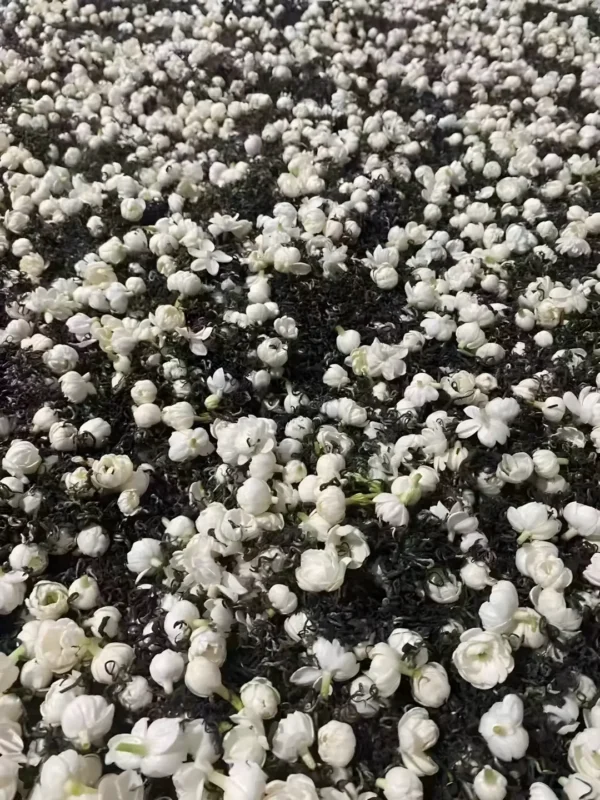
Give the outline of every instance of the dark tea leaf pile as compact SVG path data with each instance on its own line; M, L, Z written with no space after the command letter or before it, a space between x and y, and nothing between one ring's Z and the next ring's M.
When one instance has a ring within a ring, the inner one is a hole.
M0 10L0 800L600 800L600 208L600 10L595 0L206 0L9 0Z

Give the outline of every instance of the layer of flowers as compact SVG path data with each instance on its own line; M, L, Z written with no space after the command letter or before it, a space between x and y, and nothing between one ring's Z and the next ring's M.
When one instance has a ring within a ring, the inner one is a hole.
M522 0L344 0L79 3L75 0L11 0L0 15L0 800L372 800L448 799L600 800L600 475L600 214L594 201L600 178L600 44L598 10L592 0L541 3Z

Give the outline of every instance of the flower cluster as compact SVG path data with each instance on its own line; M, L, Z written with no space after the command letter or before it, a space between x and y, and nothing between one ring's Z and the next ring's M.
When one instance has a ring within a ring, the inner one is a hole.
M593 200L600 173L600 42L596 7L590 0L543 5L517 0L435 3L430 0L333 0L329 3L101 2L14 0L0 8L0 203L0 747L0 800L137 800L166 796L184 800L448 800L455 799L600 800L600 715L597 630L600 617L600 364L596 321L600 304L600 217Z

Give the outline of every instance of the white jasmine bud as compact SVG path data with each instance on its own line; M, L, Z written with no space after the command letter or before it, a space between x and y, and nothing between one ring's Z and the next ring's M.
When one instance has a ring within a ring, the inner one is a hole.
M298 612L286 618L284 622L284 629L287 634L294 642L301 642L304 635L310 632L312 626L308 617L304 612Z
M296 459L291 459L285 466L283 472L284 481L292 485L299 484L307 475L307 471L306 466L303 462Z
M345 767L351 762L355 752L356 744L356 739L352 727L346 723L332 720L319 729L317 738L318 742L318 750L319 756L323 762L331 766L341 768Z
M513 694L509 694L500 702L495 703L481 718L479 729L493 755L503 761L509 761L522 758L526 753L529 742L528 732L522 727L523 715L523 702L519 697Z
M135 383L130 392L133 402L137 405L141 405L147 403L154 403L157 393L157 389L154 383L149 380L140 380Z
M474 791L478 800L503 800L507 795L507 779L501 774L492 768L486 765L475 777L473 784Z
M124 643L108 643L96 654L92 660L91 667L91 672L94 679L98 682L107 685L114 683L123 675L134 662L135 654L132 647Z
M119 626L122 616L118 609L112 606L105 606L96 609L92 615L83 623L84 627L88 628L93 636L99 639L111 639L116 637L119 631Z
M199 656L190 661L187 666L185 673L185 685L194 695L202 697L209 697L215 694L221 694L226 691L222 685L221 672L218 664L202 656Z
M14 546L9 555L8 559L11 569L16 570L28 569L33 575L41 574L45 571L48 564L48 554L41 546L34 544L29 544L21 543Z
M151 427L161 422L162 418L162 413L160 407L152 403L145 403L140 405L131 407L135 423L138 427L143 429Z
M181 515L169 520L163 518L162 522L165 527L165 534L170 538L175 541L187 542L195 534L196 530L192 520L185 516Z
M538 347L542 348L546 348L552 346L554 338L551 332L547 330L542 330L535 334L533 338Z
M244 143L244 149L248 156L254 157L260 154L262 150L262 140L260 136L255 134L248 136Z
M266 370L260 370L253 372L248 376L248 380L250 380L255 390L259 391L263 391L270 385L271 379L270 373Z
M34 433L45 433L49 431L53 425L59 421L59 416L57 411L47 406L42 406L34 415L32 421L32 429Z
M149 669L151 678L162 687L168 695L172 693L174 684L180 680L183 676L185 668L185 663L181 654L172 650L166 649L154 656L151 661Z
M125 281L125 286L126 290L135 296L141 296L145 294L146 290L146 286L145 282L142 277L136 276L132 276Z
M435 602L442 604L448 604L456 602L460 596L462 591L462 585L453 574L440 570L436 570L429 574L426 584L426 590L429 597Z
M288 358L287 347L280 339L276 337L264 339L260 344L257 349L258 358L269 367L274 368L278 368L284 366L287 362Z
M344 580L346 565L339 557L334 547L327 547L323 550L311 549L303 551L301 556L300 565L296 570L295 574L299 587L305 591L334 591L340 587Z
M246 480L238 490L236 494L236 499L239 506L245 511L251 514L256 515L262 514L268 510L272 503L272 498L271 491L267 483L263 480L251 477Z
M504 454L497 468L497 476L505 482L517 485L526 481L532 475L534 468L534 464L530 456L525 453L515 453L514 455Z
M51 684L53 675L52 671L45 665L40 664L34 659L28 661L22 666L19 677L21 685L25 688L30 689L36 692L45 689Z
M67 705L77 697L85 693L83 686L78 683L82 673L75 671L70 675L55 681L51 684L49 689L40 708L41 715L46 724L52 726L56 726L60 725L62 714Z
M80 436L91 437L94 448L101 448L109 439L111 432L111 427L109 423L103 419L98 417L87 421L81 425L78 432Z
M292 340L298 338L298 331L295 320L288 316L284 316L275 320L273 324L274 329L278 336L284 339Z
M86 528L79 532L77 536L77 546L83 555L96 558L103 555L108 550L110 543L110 539L101 526L97 525L93 525Z
M316 765L309 751L310 746L314 743L314 727L311 717L307 714L296 711L289 714L278 723L273 739L272 748L274 755L281 760L293 763L301 757L309 769L314 769Z
M244 707L250 714L254 715L260 719L272 719L277 715L280 698L279 694L268 679L260 677L256 677L241 687L240 694L240 698Z
M417 774L413 771L404 767L394 767L387 772L385 778L376 780L376 786L382 789L386 800L423 800L423 786L421 781Z
M127 255L127 250L123 243L116 237L113 237L99 246L98 250L98 254L101 260L113 265L118 265L126 259Z
M343 355L349 355L352 351L360 346L361 340L360 334L354 330L347 330L339 329L336 341L336 347Z
M100 217L96 215L92 215L94 216L89 217L86 225L92 236L99 238L103 234L104 230L104 223Z
M144 213L146 205L145 200L138 198L125 198L121 203L120 209L121 215L125 220L136 222L140 220Z
M2 460L2 469L10 475L14 477L21 478L25 475L30 475L37 471L42 461L39 451L32 443L22 440L14 439Z
M39 253L26 253L20 258L19 265L19 270L33 282L37 283L45 271L48 267L48 261L47 263ZM13 254L18 256L18 252ZM13 244L13 253L15 248Z
M117 491L127 483L133 477L133 465L129 457L125 455L119 455L107 454L92 463L92 470L91 479L93 484L98 488L107 491Z
M554 478L559 474L561 463L555 454L549 450L536 450L533 454L533 464L537 474L546 479L550 479Z
M489 568L486 564L470 559L461 569L460 573L461 579L466 586L479 592L488 586L493 584L493 580L490 576L490 572Z
M57 422L52 425L48 433L49 442L52 448L59 452L69 452L75 450L75 437L77 434L77 429L71 424L64 422Z
M318 492L316 498L316 512L331 525L335 525L343 522L346 514L346 499L343 491L339 487L331 485Z
M101 746L112 725L114 713L114 706L110 704L100 695L84 695L77 696L64 710L61 717L61 726L64 736L76 746L83 750L87 750L91 745Z
M326 371L323 376L323 383L331 388L340 389L349 384L350 382L347 371L339 365L333 363Z
M430 708L438 708L444 704L450 695L450 686L448 676L444 667L440 664L434 662L430 662L417 669L411 678L411 689L413 698L418 702L423 705Z
M79 360L79 356L76 350L68 345L57 344L43 354L43 362L54 374L61 375L71 370L74 370Z
M196 418L195 410L188 402L182 401L170 406L164 407L162 411L162 422L176 431L181 431L191 429Z
M294 592L290 591L287 586L280 584L274 584L269 590L268 595L269 601L274 609L285 615L291 614L296 610L298 603L298 599Z
M134 542L127 555L127 566L129 570L137 574L146 573L161 568L163 561L163 557L161 545L159 541L147 538L143 538Z
M97 581L92 577L84 575L71 583L69 587L69 601L71 605L79 610L87 611L97 606L100 600L100 594Z
M559 397L550 397L541 403L534 404L539 408L546 419L551 422L560 422L565 414L566 408L563 399Z
M175 306L171 305L159 305L150 316L151 322L163 332L172 332L179 328L185 327L185 315L183 311Z
M117 698L120 704L129 711L134 712L138 712L149 706L153 700L153 695L148 682L143 676L138 675L130 678L123 689L118 693Z

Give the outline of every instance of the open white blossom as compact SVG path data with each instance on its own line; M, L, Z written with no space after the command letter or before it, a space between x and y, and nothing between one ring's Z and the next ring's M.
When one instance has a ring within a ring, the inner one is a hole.
M137 770L150 777L161 777L172 775L185 759L186 753L186 746L179 721L174 719L159 719L149 724L146 717L136 723L129 734L120 734L111 738L108 743L108 752L105 758L107 764L114 764L122 770Z
M503 761L509 761L521 758L525 755L529 742L529 735L522 725L523 719L523 702L519 697L513 694L509 694L500 702L496 703L486 712L481 717L479 729L493 755Z
M453 654L453 661L461 676L475 687L481 689L489 689L500 683L504 682L514 668L514 662L509 642L498 633L479 629L470 629L461 634L460 643Z
M292 674L290 680L301 685L310 685L320 690L321 694L326 697L332 692L331 681L345 681L354 677L359 670L359 666L353 653L345 650L340 644L338 640L331 642L323 638L318 638L311 649L318 666L312 667L302 667Z

